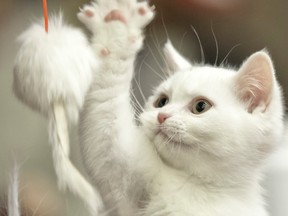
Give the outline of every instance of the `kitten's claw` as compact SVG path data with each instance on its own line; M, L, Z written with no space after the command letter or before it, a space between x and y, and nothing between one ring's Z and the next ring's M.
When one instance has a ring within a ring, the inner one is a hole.
M154 6L153 4L151 7L150 5L150 10L153 12L155 12L156 8L155 4Z

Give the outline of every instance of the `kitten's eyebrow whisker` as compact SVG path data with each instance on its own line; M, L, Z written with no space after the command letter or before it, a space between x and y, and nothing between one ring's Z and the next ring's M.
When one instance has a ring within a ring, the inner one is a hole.
M162 72L164 74L165 73L161 65L157 59L150 45L148 43L147 46L152 56L155 61L155 62L159 68Z
M133 107L134 108L136 109L134 110L140 114L142 111L143 113L143 109L140 104L137 103L136 100L134 93L133 95L131 94L135 100L135 101L133 100L131 100L131 103Z
M163 58L164 58L164 54L163 56L162 50L157 36L155 33L155 29L154 26L156 25L152 25L151 29L150 27L151 40L157 51L159 55ZM152 48L147 44L148 47L153 56L153 57L155 60L158 66L162 72L164 74L165 74L161 65L156 59L153 52L152 53Z
M154 44L157 49L157 50L163 59L164 57L164 56L162 52L160 51L162 50L161 45L156 34L155 27L155 25L153 25L151 31L153 31L151 35L152 35L152 39L154 40L152 40Z
M216 55L215 59L214 66L216 66L218 61L219 55L219 48L217 39L214 31L212 19L211 21L211 25L210 23L211 27L211 31L215 42L216 50Z
M138 110L139 112L140 110L140 113L144 111L144 109L138 100L133 92L131 92L132 97L133 95L134 101L133 102L136 108L137 106Z
M146 102L146 98L142 90L140 85L134 76L133 80L134 78L135 83L137 86L139 90L141 96L145 104ZM139 101L137 100L139 104L140 105ZM136 100L136 97L135 98Z
M203 48L202 43L198 34L196 30L193 25L190 25L191 28L196 36L200 47L201 55L201 62L204 63L205 63L206 60L205 59L204 51Z
M163 60L166 67L167 69L167 62L164 54L163 53L163 47L161 45L155 32L155 25L153 25L150 29L151 36L151 40L153 43L156 49L162 60ZM162 67L162 66L158 61L158 67L160 67L160 71L161 70L164 77L165 78L160 78L163 80L167 79L167 74ZM162 17L162 21L163 27L166 31L164 32L167 32L164 21L163 16ZM166 34L168 38L168 33L166 33ZM156 57L154 56L153 56L154 58ZM151 51L151 46L150 49ZM159 75L162 77L160 74Z
M222 61L221 61L220 65L224 65L223 64L227 59L230 54L231 54L234 49L242 45L243 44L239 43L235 45L234 45L226 55Z
M162 25L164 29L167 39L170 39L169 36L168 30L164 21L164 18L162 13L161 15L161 19ZM168 68L168 64L169 65L164 54L163 53L163 48L162 50L161 55L164 61L166 68ZM167 78L168 77L166 73L164 73L165 75L166 80Z
M181 41L180 40L179 50L182 51L183 42L188 32L186 31L183 35Z
M155 73L155 75L156 75L163 81L166 79L164 78L153 68L152 69L152 65L151 67L147 62L144 62L144 63L151 71Z
M148 55L148 51L143 58L139 66L138 71L138 77L139 85L141 82L141 74L143 65L146 60L146 59ZM134 78L136 79L135 76ZM145 100L144 102L146 102Z
M136 97L134 92L131 92L132 97L133 95L134 101L132 99L132 104L135 105L137 105L138 110L143 111L144 111L144 110L140 103Z
M166 37L169 38L169 35L168 30L165 24L163 16L163 13L161 13L161 19L165 33L166 33Z

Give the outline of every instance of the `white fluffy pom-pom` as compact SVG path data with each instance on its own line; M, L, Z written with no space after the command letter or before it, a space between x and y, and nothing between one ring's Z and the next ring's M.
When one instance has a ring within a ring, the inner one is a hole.
M79 111L84 103L85 97L93 78L94 71L97 70L98 62L86 37L80 30L69 26L63 23L62 15L61 14L52 18L49 22L49 31L47 34L41 23L35 23L18 38L22 44L16 59L14 70L14 75L13 88L16 95L19 99L33 109L39 111L48 117L50 141L53 153L53 159L59 185L63 189L68 188L85 202L89 208L91 215L97 215L102 206L102 200L97 190L86 180L69 159L69 138L67 116L70 123L77 123Z
M39 111L46 116L54 102L60 102L64 104L69 121L75 123L78 119L78 113L83 104L86 93L91 83L93 74L98 65L97 61L86 37L82 31L76 28L64 24L61 13L59 16L55 16L49 20L49 31L47 34L41 23L34 23L30 28L20 35L19 40L22 44L19 52L16 58L14 69L14 77L13 88L16 95L19 99L33 109Z

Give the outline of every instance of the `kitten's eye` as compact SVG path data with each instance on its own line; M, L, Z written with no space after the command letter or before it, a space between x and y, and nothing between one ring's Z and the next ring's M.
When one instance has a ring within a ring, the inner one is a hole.
M158 99L154 104L155 107L158 108L164 107L167 103L168 105L169 100L168 96L164 95L161 95Z
M191 108L192 113L197 114L201 114L207 111L212 107L211 103L204 99L200 99L200 100L195 101L192 106L192 110Z

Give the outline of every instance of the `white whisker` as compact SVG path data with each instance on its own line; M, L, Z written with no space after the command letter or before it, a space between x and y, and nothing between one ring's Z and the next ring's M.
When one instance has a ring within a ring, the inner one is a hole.
M157 58L154 53L150 45L148 43L147 46L152 56L155 61L155 62L159 68L162 72L164 75L165 73L160 63L157 59Z
M186 31L183 35L181 40L180 43L179 50L182 51L182 48L184 40L188 32Z
M163 14L161 14L161 19L165 33L166 33L166 37L169 38L169 35L168 30L166 26L164 21Z
M132 105L133 105L135 109L141 113L145 110L144 109L138 100L133 92L131 92L131 94L134 99L133 101L132 99Z
M166 78L162 76L153 68L152 69L152 65L151 67L148 63L145 62L144 64L153 72L154 72L154 74L158 76L163 82Z
M234 45L226 55L220 64L220 65L224 65L223 64L231 53L234 49L242 45L241 43Z
M134 76L135 85L136 84L139 90L141 96L145 104L146 101L146 98L142 90L140 85Z
M201 62L204 63L205 63L205 57L203 48L202 43L198 34L195 28L193 27L195 26L190 25L192 26L190 26L193 31L194 32L196 36L200 47L201 55Z
M141 80L141 74L143 65L146 60L146 59L148 55L148 51L143 58L139 66L138 71L138 80L140 88L141 90L141 84L140 86ZM134 79L136 79L135 76Z
M215 42L216 50L216 55L215 59L214 66L216 66L218 61L219 55L219 47L217 39L213 28L213 23L211 20L211 31Z

